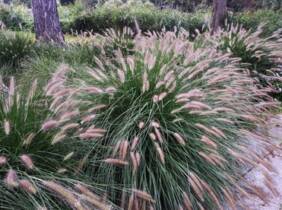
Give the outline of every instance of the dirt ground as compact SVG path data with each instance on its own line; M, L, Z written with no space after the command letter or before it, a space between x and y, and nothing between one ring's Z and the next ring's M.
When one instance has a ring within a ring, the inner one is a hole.
M241 201L251 210L282 210L282 150L278 150L274 152L274 156L269 155L268 159L276 171L277 172L270 173L277 190L281 194L274 196L267 188L264 183L263 168L259 165L248 173L246 177L249 181L263 188L265 192L269 195L267 204L261 200L256 197L252 197L245 199ZM274 142L278 145L282 146L282 115L278 115L277 117L271 120L268 124L268 131Z

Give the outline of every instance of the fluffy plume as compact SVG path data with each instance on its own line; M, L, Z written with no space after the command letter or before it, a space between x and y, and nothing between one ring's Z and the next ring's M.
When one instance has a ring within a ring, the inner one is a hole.
M42 130L47 131L51 129L56 128L58 126L58 122L55 120L50 120L46 121L44 124L43 122L42 129Z
M105 159L104 162L107 163L115 165L120 165L121 166L128 165L128 163L129 162L125 161L118 159L107 158L109 159Z
M5 119L4 122L4 131L6 135L9 135L10 133L10 128L11 130L10 126L10 122Z
M9 169L9 171L7 173L4 181L7 186L12 188L14 187L18 187L18 179L16 171L12 170L14 169Z
M149 194L147 192L135 189L132 189L132 192L138 197L147 201L152 202L156 202L151 198L153 197Z
M173 133L173 135L179 144L184 145L185 145L185 141L179 133Z
M7 162L7 158L4 156L0 156L0 167L6 164Z
M83 196L84 199L89 202L100 210L109 210L112 208L108 205L107 205L101 201L102 199L98 196L96 195L84 186L80 184L78 184L74 187L79 191L80 191Z
M24 154L20 156L20 158L25 167L30 170L34 169L34 165L32 160L30 156L25 154Z
M28 145L26 146L30 145L36 134L34 133L30 133L25 140L24 139L23 145Z
M32 194L36 194L37 191L33 184L28 180L19 180L19 187L26 191L27 192Z
M131 148L131 150L134 150L136 147L139 141L139 138L136 136L135 136L132 141Z
M51 191L56 193L64 199L69 205L70 206L78 210L85 210L85 209L81 204L77 198L75 197L73 193L61 185L55 182L51 181L42 181L42 184L47 187Z

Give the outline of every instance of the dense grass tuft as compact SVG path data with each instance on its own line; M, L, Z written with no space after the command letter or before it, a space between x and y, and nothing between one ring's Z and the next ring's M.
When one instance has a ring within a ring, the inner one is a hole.
M259 37L263 31L263 26L259 27L255 33L244 29L239 26L230 25L227 30L219 30L216 34L212 36L208 33L198 36L195 42L195 47L213 47L218 49L218 51L225 53L229 53L232 57L240 59L240 65L248 69L249 71L249 75L256 80L257 86L270 88L270 91L277 99L282 100L282 79L281 81L282 73L282 42L280 36L281 30L276 31L271 36L264 38Z
M245 70L238 67L236 59L218 53L212 49L205 49L193 50L194 46L187 40L188 34L185 30L177 35L172 32L153 33L146 36L137 35L134 40L133 54L124 55L120 49L115 50L115 57L110 59L106 57L96 58L96 67L89 69L77 68L76 70L71 68L64 72L63 77L69 77L64 82L64 86L60 86L61 90L73 90L72 95L66 99L65 103L79 101L84 128L79 138L83 140L93 142L92 153L88 154L91 161L86 173L90 175L97 183L104 183L109 199L124 209L203 209L223 209L222 201L228 202L230 206L234 208L237 197L250 193L260 195L260 187L248 185L240 174L240 166L255 165L258 161L266 165L255 152L248 149L248 143L244 140L246 135L257 136L257 144L272 147L267 139L252 131L256 123L263 123L264 118L269 116L269 110L276 107L277 103L272 100L265 91L254 86L255 81L250 78ZM237 184L240 179L243 186ZM56 74L49 84L57 77Z
M29 56L30 56L34 47L34 41L33 36L27 33L16 32L6 31L0 31L0 68L6 69L6 72L1 72L1 74L10 75L14 75L16 70L19 66L21 62Z
M0 205L2 209L20 209L33 210L42 208L53 209L64 209L73 208L82 210L91 208L92 209L98 205L105 206L99 209L109 209L108 205L100 200L94 200L90 197L95 194L90 186L86 195L87 183L87 177L82 175L79 170L81 162L85 154L91 149L87 148L92 144L85 144L77 139L74 134L79 126L77 123L70 123L74 116L67 112L69 109L63 112L55 113L52 109L58 101L50 101L37 92L37 82L34 81L29 92L25 94L21 93L18 89L13 78L9 81L9 88L2 83L1 84L0 121L0 194ZM49 119L54 117L54 121Z

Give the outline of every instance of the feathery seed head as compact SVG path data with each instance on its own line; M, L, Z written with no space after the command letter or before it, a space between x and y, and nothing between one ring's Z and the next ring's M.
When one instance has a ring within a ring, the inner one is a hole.
M34 169L34 164L30 156L26 154L24 154L20 156L20 158L25 167L30 170Z

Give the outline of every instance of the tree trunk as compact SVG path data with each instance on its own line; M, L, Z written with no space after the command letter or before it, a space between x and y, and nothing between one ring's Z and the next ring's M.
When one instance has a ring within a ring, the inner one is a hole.
M64 36L61 29L57 8L56 0L32 0L32 8L34 19L36 38L38 40L49 42L51 41L59 43L63 43L64 41Z
M227 17L227 0L213 0L213 14L211 26L211 32L212 34L217 31L220 27L224 26L224 22L226 17Z

